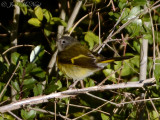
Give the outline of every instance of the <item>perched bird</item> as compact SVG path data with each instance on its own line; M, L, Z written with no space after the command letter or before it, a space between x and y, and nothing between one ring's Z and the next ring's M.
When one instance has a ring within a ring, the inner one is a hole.
M82 80L87 77L102 69L109 63L115 61L120 61L122 60L131 58L133 56L118 57L114 58L110 58L108 59L100 55L97 55L93 53L87 49L83 46L81 44L78 40L72 37L68 36L63 36L62 38L58 39L57 44L58 48L57 61L58 68L65 74L70 78L71 78L75 81Z

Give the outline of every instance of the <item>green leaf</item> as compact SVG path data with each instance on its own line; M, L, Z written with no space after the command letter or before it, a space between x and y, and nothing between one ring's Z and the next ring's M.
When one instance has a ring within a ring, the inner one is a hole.
M139 80L140 79L136 76L134 77L130 80L130 82L134 82Z
M59 86L54 83L56 82L52 81L47 85L47 86L45 90L45 94L49 94L56 91L57 90Z
M140 12L140 6L136 6L132 8L129 14L128 19L130 19L136 17Z
M157 59L156 62L154 73L156 80L158 85L160 85L159 78L160 80L160 60Z
M105 69L103 70L104 75L107 77L110 76L108 79L108 80L110 80L116 83L117 81L116 81L116 77L115 74L112 74L114 72L112 69ZM112 75L111 74L112 74Z
M127 2L119 2L118 6L121 10L125 7L126 3Z
M84 38L87 43L88 41L89 47L89 49L92 50L94 46L95 42L97 45L99 42L99 37L92 32L90 31L88 32L87 32Z
M46 24L44 28L44 32L46 36L49 36L51 34L52 30L52 26L49 24L50 25Z
M52 17L50 23L50 24L54 24L63 25L65 28L67 25L67 23L59 18L60 17Z
M140 8L140 6L136 6L132 8L127 18L129 19L127 20L129 20L136 17L141 11ZM130 27L132 25L132 27L137 25L142 26L142 20L137 18L138 19L136 19L133 21L131 22L136 24L131 24L130 23Z
M111 118L105 114L101 113L101 116L102 120L109 120Z
M44 47L40 45L39 45L35 47L32 51L30 55L30 62L33 62L34 63L38 60L44 55L45 51L44 52Z
M31 78L26 79L23 81L23 85L28 85L35 84L37 82L33 77Z
M101 2L101 0L93 0L91 1L97 4Z
M140 60L140 59L139 55L135 55L131 60L130 58L130 63L131 63L138 68L139 68Z
M152 34L148 34L150 33L146 34L148 33L144 34L143 37L143 38L147 40L148 40L149 44L153 44L153 39Z
M84 115L84 113L82 112L75 112L77 113L73 113L73 114L75 117L84 116L80 118L82 119L80 120L90 120L92 118L88 115L82 116Z
M93 80L89 78L87 78L86 80L85 78L86 86L84 87L88 87L95 86L95 84L94 80Z
M129 60L125 60L125 62L123 64L123 69L121 70L121 74L119 75L123 76L127 76L132 74L133 72L134 71L130 68L132 67L133 68L133 64L130 64ZM114 69L116 70L120 68L122 65L122 61L116 61L116 63L115 61L116 65L114 65ZM120 72L119 70L118 74Z
M58 89L57 87L57 91L58 90L62 88L62 83L59 79L57 82Z
M20 58L20 54L16 52L15 52L11 54L11 58L12 64L16 65L18 62Z
M128 8L127 7L124 11L123 15L122 13L122 18L120 19L124 20L122 19L126 20L127 19L130 12L130 9ZM126 21L125 20L125 22L126 22Z
M23 119L28 120L34 119L36 115L36 111L32 110L29 111L25 110L22 109L21 111L21 115Z
M40 6L36 6L38 7L34 7L36 8L34 9L36 17L41 21L43 20L43 12L41 7Z
M32 18L28 20L28 23L36 27L40 27L41 25L41 21L40 23L39 19L35 18Z
M135 36L141 35L141 32L144 30L143 27L142 27L141 22L140 23L138 23L138 20L137 21L135 20L135 24L134 21L132 23L130 23L131 24L126 27L126 29L128 30L129 33L132 34L130 35L131 37L135 37ZM141 20L140 21L141 21ZM137 22L137 23L136 22Z
M1 75L5 72L7 72L7 68L4 63L0 62L0 75Z
M31 74L42 79L45 78L46 74L45 70L44 72L42 68L38 67L36 68L34 68L31 72Z
M132 3L132 5L136 6L139 5L143 6L147 4L147 1L145 0L133 0Z
M42 95L43 89L42 88L42 84L38 83L38 84L34 86L33 90L34 94L34 96Z
M11 85L12 83L13 88L19 92L20 90L20 88L18 82L16 80L15 82L11 81Z
M160 120L158 119L159 117L159 113L158 116L156 111L152 111L151 114L151 118L153 118L155 120Z
M26 74L30 73L33 69L37 67L35 63L31 63L27 64L27 66L25 68L25 70Z
M51 22L50 21L52 17L52 15L48 10L44 9L43 8L43 12L45 19L46 17L47 22Z
M138 41L133 41L133 46L134 50L136 50L139 54L140 52L140 43L136 42Z

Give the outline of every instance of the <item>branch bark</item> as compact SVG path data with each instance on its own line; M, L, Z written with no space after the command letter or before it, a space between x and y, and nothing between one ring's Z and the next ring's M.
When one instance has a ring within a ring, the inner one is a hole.
M64 98L83 93L91 92L96 91L111 90L115 89L134 88L141 88L147 86L153 85L155 82L156 81L155 78L151 78L143 81L132 82L116 84L109 85L97 86L80 89L76 89L68 90L62 92L54 93L47 95L33 97L22 100L8 104L8 105L1 106L0 108L0 112L2 113L18 109L22 107L22 106L38 104L46 102L48 102L48 99L59 98Z
M141 80L145 80L146 79L147 71L147 64L148 50L148 40L144 39L143 38L141 48L140 61L140 72L139 79Z
M76 17L79 11L82 4L82 0L79 0L76 4L73 11L67 24L67 26L65 30L66 31L67 31L72 27Z

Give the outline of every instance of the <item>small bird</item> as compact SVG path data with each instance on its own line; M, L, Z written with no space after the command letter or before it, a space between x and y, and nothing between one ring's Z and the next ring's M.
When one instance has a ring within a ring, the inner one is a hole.
M70 78L71 78L75 81L83 80L83 79L87 77L104 68L107 64L112 62L115 61L120 61L126 59L132 58L134 56L117 57L108 59L100 55L97 55L93 53L83 46L81 44L78 40L70 36L63 36L62 38L58 39L57 44L58 48L57 61L58 68L65 74Z

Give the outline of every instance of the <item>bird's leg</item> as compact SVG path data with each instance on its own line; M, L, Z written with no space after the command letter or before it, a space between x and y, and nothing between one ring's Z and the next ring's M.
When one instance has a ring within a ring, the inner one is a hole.
M76 86L79 81L80 80L75 80L74 83L69 86L69 89L73 89L77 87Z
M81 87L84 88L84 85L83 80L75 80L74 83L69 86L69 89L73 89L76 88L77 83L80 81Z
M84 88L84 85L83 80L80 80L81 88Z

